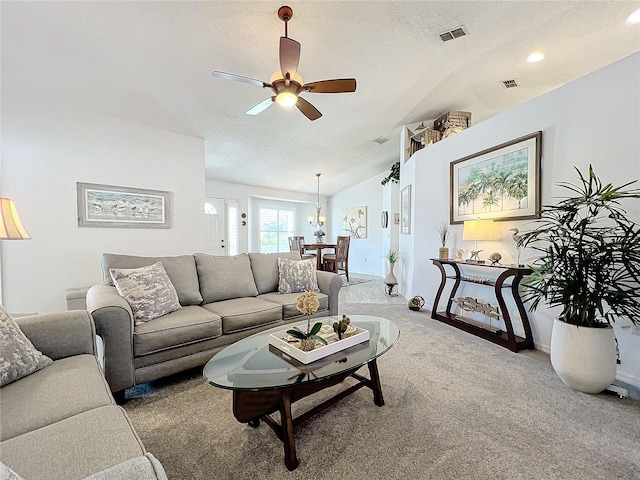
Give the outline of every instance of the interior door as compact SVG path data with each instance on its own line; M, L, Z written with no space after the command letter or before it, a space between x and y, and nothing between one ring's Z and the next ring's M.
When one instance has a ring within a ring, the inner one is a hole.
M205 202L205 217L207 224L206 230L207 234L207 253L220 256L227 255L226 248L226 209L225 200L221 198L211 197L206 197Z

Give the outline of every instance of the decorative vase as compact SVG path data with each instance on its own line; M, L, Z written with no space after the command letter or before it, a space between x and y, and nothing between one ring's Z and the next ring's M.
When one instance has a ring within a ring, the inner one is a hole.
M397 284L398 282L396 277L394 274L394 269L395 263L389 263L389 272L384 281L387 285L393 284Z
M300 341L300 349L303 351L307 352L312 350L315 348L316 340L312 338L308 339L304 339Z
M448 260L449 258L449 248L445 246L443 246L439 248L439 254L438 258L441 260Z
M551 339L551 363L558 376L568 386L574 389L585 393L596 394L601 392L605 389L615 380L616 372L616 348L613 328L609 326L604 328L586 327L569 324L556 318L554 321Z

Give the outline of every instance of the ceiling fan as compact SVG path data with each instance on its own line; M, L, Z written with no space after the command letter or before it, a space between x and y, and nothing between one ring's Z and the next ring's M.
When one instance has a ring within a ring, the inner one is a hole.
M294 105L310 120L316 120L323 115L310 103L299 95L304 92L315 93L341 93L356 92L356 78L323 80L305 84L297 72L301 47L300 43L288 37L288 21L293 17L293 10L287 6L282 6L278 11L278 17L285 22L285 36L280 38L279 56L280 70L275 72L270 78L269 83L243 76L217 71L212 72L213 77L237 81L271 89L275 95L269 97L246 112L247 115L257 115L276 102L285 107L290 107Z

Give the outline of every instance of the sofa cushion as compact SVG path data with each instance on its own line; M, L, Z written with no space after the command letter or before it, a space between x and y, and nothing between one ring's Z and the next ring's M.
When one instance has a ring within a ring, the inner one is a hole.
M136 325L134 329L134 355L138 356L152 353L162 350L222 336L222 322L221 317L199 306L187 306L179 310L160 317L151 322Z
M293 293L297 293L311 290L315 291L319 290L316 273L316 261L311 259L298 261L281 258L278 261L279 278L278 291L283 294Z
M302 315L300 311L296 307L296 299L299 293L281 294L277 292L272 292L257 296L259 299L282 305L283 309L283 317L285 320L291 318ZM329 299L327 295L316 291L316 295L320 304L318 312L326 311L329 307Z
M278 289L279 276L278 261L279 258L286 258L292 260L301 260L300 252L296 251L291 252L269 253L249 253L252 272L259 295L260 294L271 292L276 292Z
M106 285L113 286L113 282L109 272L110 268L137 268L154 264L161 261L177 293L181 305L198 305L203 302L200 292L197 272L193 255L189 255L158 257L145 257L126 255L105 253L102 257L103 280Z
M2 403L2 415L0 415L0 436L2 441L51 424L61 420L94 408L114 403L108 386L101 372L95 355L78 355L57 360L50 366L16 382L3 387L1 391Z
M130 304L132 310L134 321L138 323L149 321L181 308L176 291L171 282L161 262L134 269L109 269L118 293Z
M158 460L152 454L148 453L144 456L140 456L133 458L107 469L85 478L84 480L143 480L148 479L167 480L166 472Z
M253 297L247 297L222 301L204 305L204 308L218 315L222 318L222 329L225 334L231 333L282 320L282 306Z
M44 368L52 364L52 360L37 350L11 317L4 307L0 304L0 337L2 340L2 348L0 348L0 386L4 386Z
M195 257L201 293L205 304L230 299L245 297L255 297L258 293L251 269L249 257L246 253L234 256L219 256L197 253Z
M28 480L81 479L135 457L145 454L144 448L123 409L115 404L90 410L2 442L0 446L3 462Z

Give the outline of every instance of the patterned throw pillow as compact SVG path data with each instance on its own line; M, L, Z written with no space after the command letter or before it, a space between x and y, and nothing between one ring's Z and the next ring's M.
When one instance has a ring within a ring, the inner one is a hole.
M52 364L52 360L36 349L31 342L24 334L3 306L0 304L0 386L4 386L8 384L33 373Z
M135 323L139 324L157 318L181 308L176 291L167 274L161 262L151 265L134 269L110 269L110 273L117 291L130 304L133 314Z
M302 292L310 290L317 291L319 290L316 273L316 261L312 259L298 261L282 258L278 258L279 280L278 290L281 294Z

